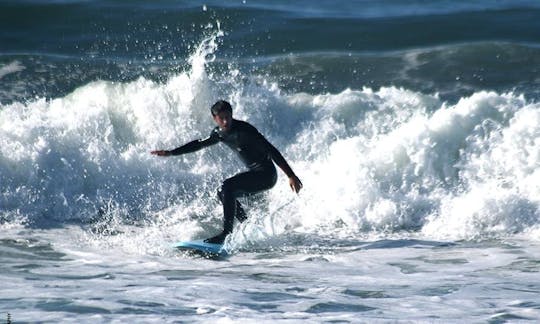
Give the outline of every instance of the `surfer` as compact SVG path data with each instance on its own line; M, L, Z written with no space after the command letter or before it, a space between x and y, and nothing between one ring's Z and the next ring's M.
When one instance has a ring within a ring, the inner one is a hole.
M206 147L222 142L236 152L249 170L224 180L218 191L218 196L223 206L224 230L219 234L204 241L208 243L222 244L228 234L232 233L235 216L241 223L247 219L246 213L237 198L247 196L267 190L273 187L277 180L277 173L273 161L277 164L289 178L289 183L292 190L298 194L303 185L279 151L252 125L244 121L233 119L231 106L228 102L220 100L211 107L211 114L217 126L212 130L208 138L195 140L172 150L154 150L151 154L161 156L179 155L194 152Z

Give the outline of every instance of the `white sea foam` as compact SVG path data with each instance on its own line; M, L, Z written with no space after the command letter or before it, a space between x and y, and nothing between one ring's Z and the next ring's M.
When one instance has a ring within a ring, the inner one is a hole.
M124 223L143 221L148 228L137 235L173 236L182 233L181 238L208 235L221 226L221 212L214 193L221 180L242 169L232 153L219 146L183 157L160 158L149 155L149 151L158 148L173 148L193 139L206 136L213 125L207 108L219 97L232 101L237 117L252 122L281 150L304 182L305 188L297 199L290 192L283 175L276 187L267 194L266 203L255 204L251 211L252 216L237 239L257 240L290 231L343 231L349 233L420 233L429 237L463 239L536 232L539 225L540 175L538 168L540 160L540 105L511 93L478 92L452 105L436 97L393 87L359 90L349 89L333 94L282 93L276 84L254 81L238 82L238 70L226 75L209 75L204 67L217 48L218 33L204 40L190 59L191 69L177 74L162 84L142 78L128 83L97 81L84 85L65 97L5 105L0 108L0 172L3 184L1 216L10 220L24 214L30 224L53 220L61 223L70 220L92 222L96 220L110 232Z

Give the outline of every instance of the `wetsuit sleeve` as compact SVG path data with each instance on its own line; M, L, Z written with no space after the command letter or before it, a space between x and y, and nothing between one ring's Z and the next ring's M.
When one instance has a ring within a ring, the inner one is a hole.
M215 144L219 142L219 138L218 134L213 130L209 137L205 139L200 139L192 141L175 149L168 151L168 155L180 155L195 152L201 149Z
M261 138L265 143L268 153L272 159L278 166L289 178L295 176L295 174L280 152L265 138L261 135Z

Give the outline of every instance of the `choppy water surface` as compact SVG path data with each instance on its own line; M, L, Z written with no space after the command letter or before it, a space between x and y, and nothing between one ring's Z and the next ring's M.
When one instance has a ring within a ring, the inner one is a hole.
M309 239L301 234L280 238L279 246L268 247L268 243L276 245L278 239L238 250L232 257L224 260L193 259L170 251L160 255L110 247L103 248L102 244L73 246L72 242L56 247L50 245L52 230L42 234L34 231L31 239L2 240L2 273L5 278L2 303L16 321L152 321L183 322L224 320L273 321L277 320L304 321L384 321L388 320L453 322L461 318L470 321L495 322L535 320L540 314L538 298L538 245L516 240L512 242L446 243L413 239L339 240L331 239L331 246L319 238ZM85 235L72 228L70 232L74 236ZM65 235L64 229L56 234Z

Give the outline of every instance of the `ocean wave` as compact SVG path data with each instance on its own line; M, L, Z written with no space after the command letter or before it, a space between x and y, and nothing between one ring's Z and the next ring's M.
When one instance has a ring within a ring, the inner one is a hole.
M64 226L70 223L88 224L100 234L120 233L122 226L140 225L148 231L183 233L188 236L207 235L221 225L221 208L214 196L219 182L243 168L230 153L219 145L188 156L164 159L151 156L148 151L158 148L173 148L193 139L206 136L213 127L208 108L218 97L233 103L236 118L249 120L282 151L304 182L305 188L298 198L290 193L283 177L263 201L250 206L251 221L241 227L238 233L253 238L286 233L291 231L395 234L404 233L451 239L471 239L519 234L536 233L540 223L539 210L538 164L540 159L540 105L518 94L478 91L451 104L437 96L397 87L351 89L330 93L283 92L277 83L244 75L239 70L229 69L225 75L205 69L216 47L216 34L204 40L192 56L190 68L160 83L142 77L130 82L95 81L84 85L64 97L11 103L0 107L0 174L2 178L1 214L3 223L17 222L24 216L26 226Z

